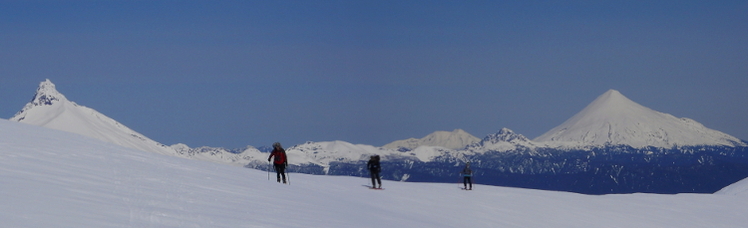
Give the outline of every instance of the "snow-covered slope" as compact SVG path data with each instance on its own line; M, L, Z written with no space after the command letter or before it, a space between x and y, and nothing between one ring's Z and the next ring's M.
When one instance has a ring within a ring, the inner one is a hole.
M57 91L54 84L48 79L40 83L40 84L33 99L23 107L23 109L10 119L10 120L79 134L130 148L162 154L175 155L175 149L157 142L139 133L134 131L118 122L88 107L82 106L70 101L62 94Z
M563 146L573 147L584 146L628 145L637 148L648 146L670 148L677 146L702 145L733 146L746 146L741 140L721 132L707 128L696 121L686 118L678 118L669 114L658 112L633 102L615 90L609 90L596 99L581 111L557 127L534 139L534 141L554 147Z
M395 141L383 146L384 148L395 149L406 148L404 149L412 150L420 146L439 146L455 150L462 149L471 144L480 141L480 139L460 129L456 129L451 132L445 131L436 131L420 139L411 138L409 139Z
M714 194L733 195L741 195L748 196L748 178L746 178L742 180L725 187L722 189L714 193Z
M184 159L131 149L66 132L0 120L0 220L3 227L312 227L630 227L744 227L748 222L747 196L739 195L684 194L672 195L636 194L593 196L570 193L477 185L473 191L462 191L454 184L416 183L384 181L385 190L370 190L360 185L369 183L368 178L290 174L291 185L278 184L267 180L267 173L262 171Z
M47 79L40 84L33 99L19 112L14 116L10 120L79 134L122 146L149 152L207 161L238 166L244 166L253 161L262 160L266 155L252 147L248 147L240 153L232 153L222 148L212 148L206 147L190 148L184 144L176 144L172 146L167 146L157 142L137 132L93 109L79 105L67 99L63 94L59 92L51 81Z

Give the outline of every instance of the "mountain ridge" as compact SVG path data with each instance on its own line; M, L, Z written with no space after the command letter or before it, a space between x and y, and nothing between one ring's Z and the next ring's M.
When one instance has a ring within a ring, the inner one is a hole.
M746 143L739 139L716 130L707 128L694 120L686 118L677 118L669 114L659 112L643 106L625 97L619 91L611 89L602 94L583 109L560 125L531 140L519 134L520 138L511 140L517 140L527 147L580 147L614 145L628 145L639 148L647 146L666 147L697 145L705 145L746 146ZM10 120L77 133L123 145L164 154L175 154L176 149L157 142L92 109L68 100L63 94L56 90L55 85L47 78L39 86L32 100ZM393 149L403 152L413 150L421 146L437 146L456 151L463 150L486 139L477 138L461 129L450 131L436 131L420 139L413 138L394 141L380 148ZM498 134L516 134L507 128L502 128ZM125 132L119 136L106 135L112 130ZM118 137L124 137L138 142L118 142ZM145 143L149 146L131 145Z
M106 116L93 109L80 105L68 100L63 94L56 90L55 85L48 79L40 83L40 84L32 100L24 106L24 108L8 120L61 130L83 135L119 145L127 147L161 154L174 155L174 150L167 146L157 142L125 126L117 121Z
M371 155L380 155L385 169L382 176L386 179L404 181L452 182L456 167L470 161L481 173L476 176L491 184L596 194L647 191L654 189L662 193L672 193L697 191L707 192L737 178L743 178L744 161L748 156L746 142L717 131L705 128L696 121L654 111L629 100L617 91L610 90L591 103L576 115L550 131L551 140L532 140L507 128L470 143L463 139L477 138L459 129L450 132L438 131L403 147L389 148L340 141L310 142L285 148L289 159L289 171L316 174L366 176L365 163ZM33 99L11 120L80 134L132 148L180 157L269 171L267 147L259 149L251 146L240 149L228 149L217 147L190 147L181 143L167 147L138 133L94 110L69 101L47 80L42 82ZM623 132L636 134L628 137L597 137L602 134L591 130L626 129L632 122L634 127L649 127L651 120L663 119L673 125L697 130L685 135L698 136L704 132L728 142L701 146L690 146L670 140L672 126L661 127L666 134L643 134L648 137L654 136L655 142L669 142L663 147L653 147L643 140L645 146L615 144L621 139L641 139L642 130ZM154 148L127 146L128 140L164 149L168 152L150 151ZM681 172L700 178L681 181L670 176L674 172ZM563 134L578 132L578 129L587 130L580 141ZM733 170L730 174L715 180L713 174ZM570 184L557 178L575 180ZM629 183L620 183L626 180L637 180ZM584 183L596 183L589 186Z
M184 144L177 144L168 146L155 141L139 133L95 110L70 101L61 93L57 90L55 85L47 79L41 82L32 100L25 105L23 109L8 120L79 134L118 145L134 149L161 154L179 157L213 162L238 166L243 166L264 156L262 152L252 147L248 147L240 153L234 153L222 148L210 148L206 147L190 148Z
M468 133L461 129L456 129L450 132L446 131L436 131L420 139L412 138L394 141L383 146L383 148L413 150L420 146L439 146L454 150L461 149L470 144L480 141L480 139Z

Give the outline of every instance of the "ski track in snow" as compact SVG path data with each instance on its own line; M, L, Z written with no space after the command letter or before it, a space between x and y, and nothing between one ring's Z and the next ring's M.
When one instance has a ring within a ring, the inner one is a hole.
M385 191L373 191L360 186L370 183L368 178L336 176L320 176L290 173L291 186L267 181L267 173L262 171L185 159L130 149L69 133L0 119L0 220L3 227L638 227L744 227L748 222L747 211L748 195L679 194L675 195L637 194L592 196L571 193L476 185L474 191L460 191L457 184L429 183L415 183L384 181Z

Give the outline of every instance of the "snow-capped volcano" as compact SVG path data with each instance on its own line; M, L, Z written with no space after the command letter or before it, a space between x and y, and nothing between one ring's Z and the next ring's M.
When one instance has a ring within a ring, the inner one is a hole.
M609 90L596 99L581 111L560 125L533 140L551 146L589 146L626 145L639 148L648 146L670 148L677 146L706 145L729 146L747 146L741 140L721 132L707 128L694 120L686 118L678 118L669 114L663 113L650 109L630 100L616 90Z
M55 85L48 79L40 83L40 84L32 100L26 104L24 108L9 120L75 133L130 148L162 154L175 155L175 149L157 142L139 133L104 115L93 109L83 106L77 104L68 100L64 95L57 91Z
M406 148L404 149L412 150L420 146L439 146L451 149L462 149L466 146L480 141L480 139L468 133L461 129L456 129L451 132L445 131L436 131L420 139L411 138L409 139L395 141L383 146L384 148L395 149Z

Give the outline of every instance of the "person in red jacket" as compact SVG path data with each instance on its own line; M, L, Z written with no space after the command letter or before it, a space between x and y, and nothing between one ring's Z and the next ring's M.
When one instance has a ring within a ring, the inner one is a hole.
M273 150L270 155L267 162L271 162L271 158L274 158L273 163L275 170L277 174L277 182L281 183L281 179L285 185L286 184L286 180L285 169L287 166L287 158L285 150L284 150L279 142L275 142L273 145Z

